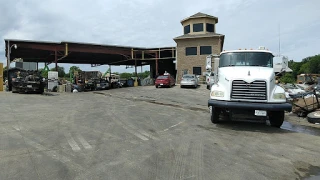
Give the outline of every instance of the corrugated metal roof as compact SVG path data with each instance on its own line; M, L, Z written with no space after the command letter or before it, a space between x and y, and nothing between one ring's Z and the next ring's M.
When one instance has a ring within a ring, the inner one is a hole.
M56 45L68 43L69 44L87 45L98 46L110 47L127 48L131 48L145 50L154 49L175 48L175 46L165 47L141 47L127 46L117 45L103 44L93 43L81 42L63 41L59 42L49 41L42 41L28 40L10 39L4 39L5 42L7 42L9 41L13 43L16 42L34 43L43 44L58 44Z

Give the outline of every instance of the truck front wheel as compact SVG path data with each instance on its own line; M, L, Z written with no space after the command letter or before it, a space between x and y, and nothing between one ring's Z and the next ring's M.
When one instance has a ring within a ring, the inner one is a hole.
M275 111L271 112L271 113L269 117L269 120L272 127L275 127L280 128L283 123L284 119L284 111Z
M219 122L219 118L221 111L221 109L212 107L211 112L211 122L215 124Z

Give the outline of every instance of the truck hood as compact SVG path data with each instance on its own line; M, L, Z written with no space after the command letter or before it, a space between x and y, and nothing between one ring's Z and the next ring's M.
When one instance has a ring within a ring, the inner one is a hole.
M253 81L258 79L263 80L271 80L271 78L274 78L274 73L273 68L265 67L244 66L243 66L240 66L236 67L228 67L220 68L219 71L220 80L222 80L226 78L227 80L242 79L248 81Z

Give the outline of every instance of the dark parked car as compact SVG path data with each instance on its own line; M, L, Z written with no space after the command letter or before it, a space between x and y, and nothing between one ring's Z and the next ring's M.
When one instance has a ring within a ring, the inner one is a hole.
M175 85L175 79L170 75L160 75L162 76L158 76L155 82L155 86L156 88L161 87L171 87Z
M107 80L103 79L101 79L100 82L96 82L96 88L94 89L99 90L106 90L110 89L110 84Z

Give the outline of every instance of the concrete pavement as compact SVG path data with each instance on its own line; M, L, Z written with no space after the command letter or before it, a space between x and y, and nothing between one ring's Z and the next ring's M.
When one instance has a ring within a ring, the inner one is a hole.
M282 129L273 128L262 123L228 122L217 125L210 123L210 115L206 106L209 91L203 86L196 89L182 89L176 86L172 88L139 87L116 89L104 91L69 94L57 94L53 96L0 93L0 135L0 179L174 179L300 179L320 172L320 140L319 136Z

